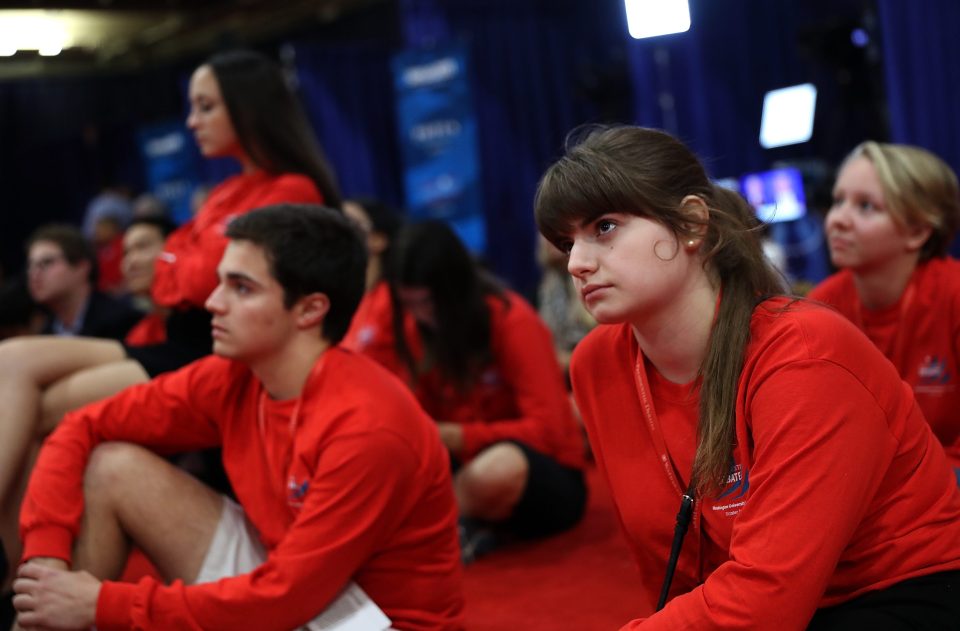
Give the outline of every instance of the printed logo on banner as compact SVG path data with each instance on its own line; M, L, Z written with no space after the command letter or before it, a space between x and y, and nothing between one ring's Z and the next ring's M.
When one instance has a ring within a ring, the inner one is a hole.
M194 145L182 123L178 121L144 127L139 134L140 147L145 166L148 189L165 203L171 210L172 219L180 224L191 217L190 197L197 184L197 155Z
M478 254L485 250L486 235L480 190L476 120L467 73L467 58L464 50L457 45L428 51L408 51L398 54L393 61L399 135L404 171L406 206L412 217L419 219L442 219L448 221L469 248Z

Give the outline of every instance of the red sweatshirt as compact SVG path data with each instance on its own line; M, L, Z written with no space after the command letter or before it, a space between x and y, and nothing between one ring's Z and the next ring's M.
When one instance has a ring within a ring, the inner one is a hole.
M667 383L643 357L629 325L601 326L578 345L571 364L574 392L587 427L598 465L610 484L619 519L640 567L638 616L623 629L784 629L804 629L817 608L833 606L912 577L960 568L960 493L943 453L916 406L909 388L864 336L836 313L804 301L783 310L785 299L775 299L756 308L736 401L734 464L721 494L698 500L665 610L653 613L663 579L681 495L690 474L695 448L699 386Z
M122 440L170 452L222 445L225 468L241 505L269 551L267 561L252 573L205 584L187 586L178 580L167 587L148 577L135 584L104 581L97 605L96 624L99 629L294 629L317 615L350 579L357 581L399 629L448 630L463 628L463 602L455 506L447 456L434 426L402 384L372 361L335 347L325 352L304 389L296 428L291 435L286 414L280 419L269 413L261 431L257 415L263 387L245 365L211 356L68 415L43 447L20 515L25 558L48 556L69 560L83 511L82 477L91 450L100 442Z
M485 448L499 441L516 440L552 457L567 467L580 468L584 465L583 443L570 406L561 369L556 359L549 330L529 304L515 293L506 292L507 303L494 295L487 298L491 319L491 339L493 361L482 373L477 384L467 393L461 393L435 369L420 376L414 386L417 398L431 417L438 421L459 423L463 426L464 447L462 455L467 460ZM414 359L419 363L423 359L424 350L413 319L407 317L405 332ZM371 353L372 357L392 369L396 367L400 376L409 380L409 375L393 350L393 354Z
M953 467L960 467L960 391L957 371L960 366L960 262L947 258L932 259L918 266L901 298L892 306L879 310L868 310L861 303L850 270L844 270L828 278L811 292L809 297L831 305L866 333L896 367L902 379L912 386L916 398L927 420L946 451Z
M144 346L160 344L166 341L166 321L164 316L158 310L147 314L129 331L124 339L124 343L130 346Z
M297 174L272 175L262 171L233 176L214 188L195 218L187 222L168 236L163 251L156 260L152 294L155 305L167 307L189 306L202 308L206 299L217 285L216 270L227 244L224 232L231 218L257 208L278 203L321 203L322 199L314 183L305 176Z
M371 290L365 294L357 308L349 329L340 343L341 347L363 354L374 359L399 376L406 374L396 352L392 318L392 302L388 283L382 280Z

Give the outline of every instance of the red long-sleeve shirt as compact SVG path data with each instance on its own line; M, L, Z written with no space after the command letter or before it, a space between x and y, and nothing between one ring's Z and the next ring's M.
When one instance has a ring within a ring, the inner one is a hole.
M810 292L809 298L821 301L835 308L863 331L896 367L902 379L910 385L927 421L942 444L953 467L960 467L960 389L958 385L960 362L960 262L947 258L931 259L918 266L900 299L889 307L878 310L868 310L862 305L850 270L844 270L828 278Z
M392 315L392 302L388 282L382 281L364 295L354 315L349 329L340 343L341 347L360 353L372 358L398 376L407 374L396 352Z
M266 562L251 573L207 584L165 586L148 577L135 584L104 581L97 605L96 625L100 629L294 629L319 613L351 578L357 582L400 629L444 630L461 629L463 602L455 506L447 456L434 426L401 382L371 361L335 347L326 351L304 389L296 428L291 436L287 419L268 415L262 433L257 422L263 387L245 365L211 356L68 415L44 445L20 515L25 558L48 556L69 560L83 511L82 478L90 452L98 443L117 440L134 442L166 453L222 445L225 468L241 505L269 551Z
M321 196L312 180L300 174L273 175L262 171L233 176L214 188L195 218L185 223L167 237L163 251L156 260L154 280L151 289L154 302L159 306L170 307L190 306L202 308L205 300L217 285L216 270L227 244L224 232L231 218L260 207L278 203L322 203Z
M161 313L156 310L147 314L129 331L124 339L125 344L132 346L144 346L166 342L166 324L165 319Z
M505 300L495 296L487 296L486 303L490 311L492 362L483 371L477 383L466 393L460 391L436 369L421 374L413 385L417 398L429 415L438 421L459 423L463 429L464 446L462 456L467 460L485 448L499 441L516 440L552 457L565 466L581 469L584 463L583 444L567 395L562 372L555 355L550 332L531 306L515 293L507 291ZM425 353L414 320L408 316L405 323L405 334L415 361L419 363ZM370 355L409 381L408 372L393 352L388 354L382 346L379 351Z
M575 349L572 365L573 388L600 468L610 484L619 519L639 565L637 618L624 629L804 629L817 608L831 606L909 578L960 567L960 494L943 452L915 404L911 392L871 343L841 316L812 303L796 303L783 312L784 299L765 302L755 310L736 401L734 464L722 494L697 501L666 608L653 614L665 570L681 496L694 458L699 386L670 384L644 359L629 325L600 326Z

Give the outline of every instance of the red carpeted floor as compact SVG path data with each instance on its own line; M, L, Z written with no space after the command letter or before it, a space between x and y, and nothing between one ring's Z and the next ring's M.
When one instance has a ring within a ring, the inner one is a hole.
M467 631L572 631L615 630L636 616L635 595L639 580L633 559L624 542L614 515L608 489L596 471L592 469L587 473L591 494L584 520L573 530L542 541L502 548L468 566L465 571Z

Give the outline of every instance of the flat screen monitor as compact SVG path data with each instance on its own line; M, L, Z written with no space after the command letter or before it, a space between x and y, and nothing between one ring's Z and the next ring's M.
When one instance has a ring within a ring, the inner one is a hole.
M771 223L797 220L806 214L806 202L800 170L793 168L781 168L772 170L744 175L740 180L740 192L753 207L762 222Z

